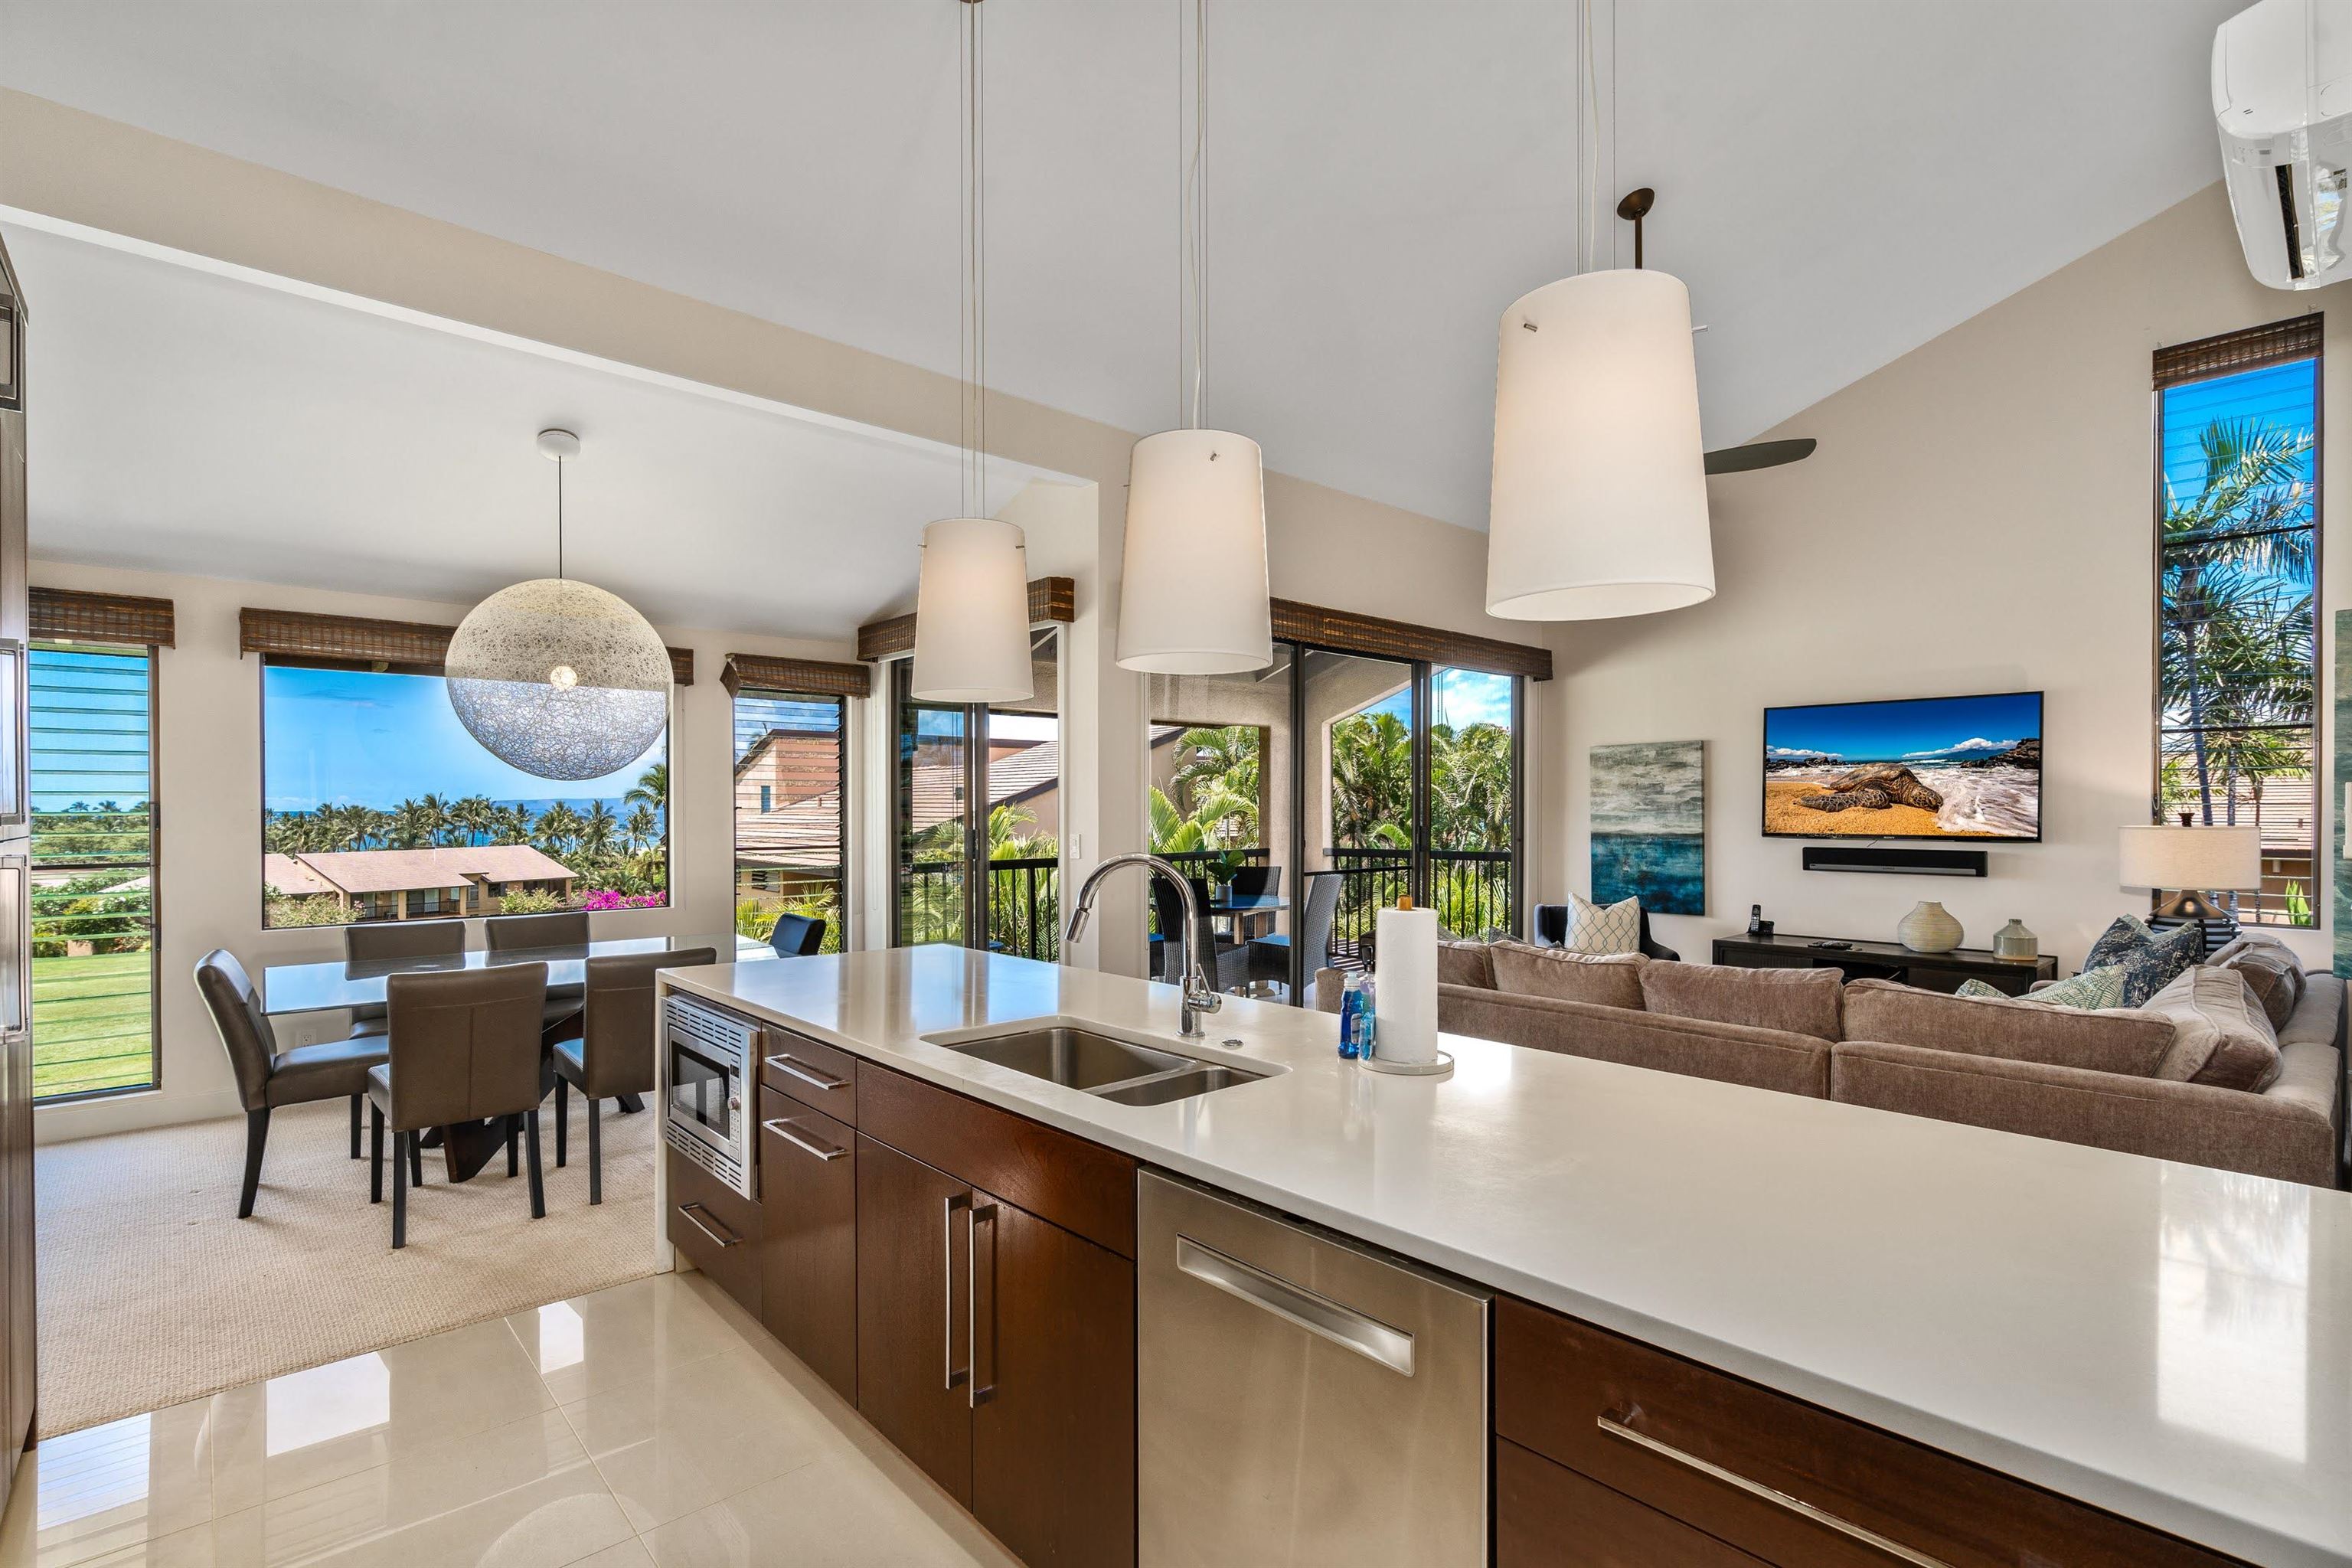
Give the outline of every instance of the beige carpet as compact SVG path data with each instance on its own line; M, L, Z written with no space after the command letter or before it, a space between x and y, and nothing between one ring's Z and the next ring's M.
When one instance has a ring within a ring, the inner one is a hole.
M572 1099L572 1164L555 1170L551 1103L541 1118L548 1217L530 1219L525 1178L507 1179L501 1155L469 1183L450 1186L438 1152L426 1152L425 1190L411 1194L406 1248L390 1250L389 1163L384 1204L369 1206L367 1162L348 1159L348 1102L289 1108L276 1114L254 1216L235 1218L244 1138L243 1118L78 1141L37 1151L40 1436L49 1436L636 1279L654 1271L652 1194L656 1115L604 1116L604 1204L588 1206L583 1105Z

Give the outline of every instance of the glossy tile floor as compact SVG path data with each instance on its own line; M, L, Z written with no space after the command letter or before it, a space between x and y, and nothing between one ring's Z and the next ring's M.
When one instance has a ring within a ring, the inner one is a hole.
M4 1568L276 1568L295 1563L400 1564L404 1568L728 1568L870 1564L1013 1568L1013 1560L698 1275L663 1275L47 1440L28 1457L0 1531Z

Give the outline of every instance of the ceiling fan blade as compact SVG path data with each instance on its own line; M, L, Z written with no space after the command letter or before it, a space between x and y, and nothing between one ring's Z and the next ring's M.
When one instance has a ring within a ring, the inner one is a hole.
M1813 438L1797 438L1752 444L1706 452L1704 458L1705 472L1710 476L1748 471L1792 463L1811 456L1818 444Z

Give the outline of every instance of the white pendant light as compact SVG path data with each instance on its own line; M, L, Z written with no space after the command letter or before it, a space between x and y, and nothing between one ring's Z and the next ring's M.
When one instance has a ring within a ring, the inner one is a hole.
M1675 609L1707 600L1716 593L1687 289L1677 279L1652 270L1612 269L1564 279L1520 298L1503 317L1500 331L1486 608L1498 617L1529 620L1599 619Z
M1205 376L1205 205L1203 179L1205 65L1204 0L1193 0L1192 132L1181 177L1183 299L1191 305L1191 335L1186 341L1180 305L1180 395L1188 342L1192 374L1189 400L1181 396L1185 426L1143 437L1132 448L1116 661L1125 668L1151 673L1191 675L1244 672L1266 668L1273 661L1262 453L1257 442L1232 432L1201 427ZM1180 145L1185 144L1180 89ZM1180 37L1179 81L1184 73Z
M1600 619L1675 609L1710 599L1715 586L1688 292L1677 279L1641 268L1639 221L1652 193L1637 192L1618 211L1636 223L1636 268L1594 271L1599 126L1590 0L1581 13L1578 274L1527 293L1505 312L1500 322L1490 509L1486 609L1497 617L1529 620Z
M961 374L963 516L936 521L926 527L919 577L916 638L908 692L918 700L962 703L1021 702L1034 698L1024 533L1017 525L979 514L985 505L985 132L982 0L961 0L964 200L961 215L964 273Z
M558 464L558 575L513 584L480 603L460 622L445 659L445 688L458 721L493 755L534 776L568 782L600 777L625 767L649 749L667 723L673 670L667 650L654 628L629 604L603 589L562 576L562 463L581 449L572 431L541 431L538 449Z

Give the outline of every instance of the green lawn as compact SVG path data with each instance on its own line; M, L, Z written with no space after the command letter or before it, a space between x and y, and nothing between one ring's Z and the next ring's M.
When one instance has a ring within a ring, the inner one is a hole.
M140 952L80 957L36 958L33 962L33 1034L37 1098L148 1084L152 1071L151 953Z

